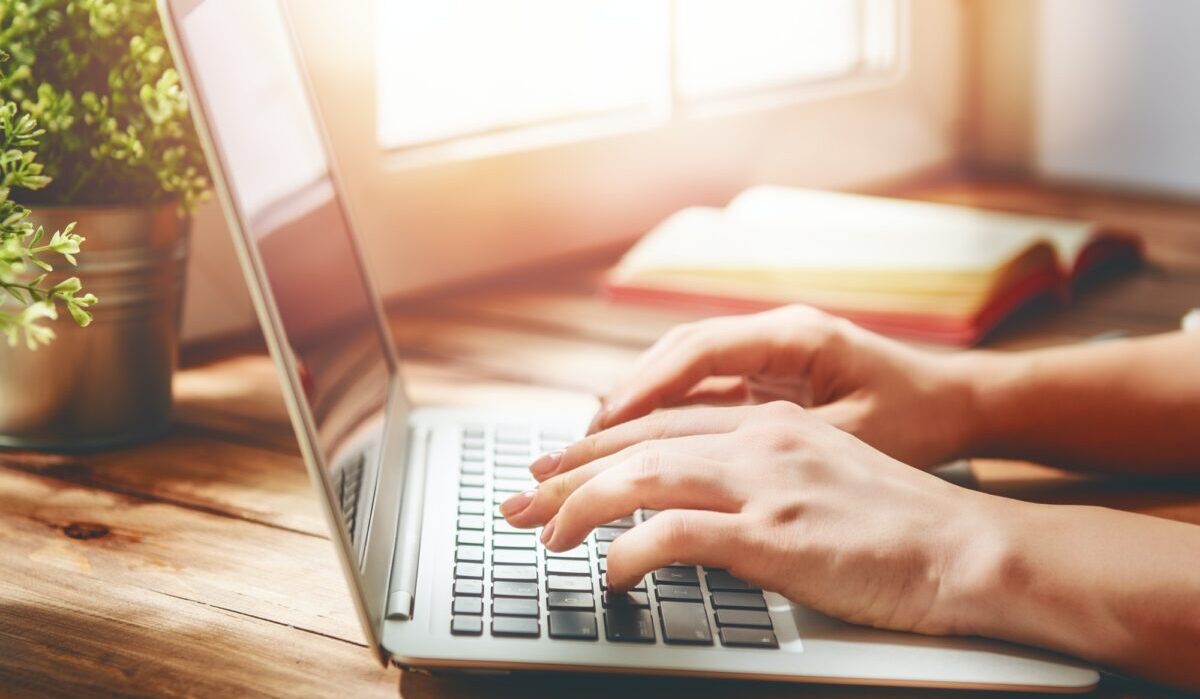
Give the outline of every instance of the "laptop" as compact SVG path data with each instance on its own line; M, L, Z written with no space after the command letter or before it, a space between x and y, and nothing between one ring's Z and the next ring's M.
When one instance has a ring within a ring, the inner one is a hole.
M680 564L651 572L630 594L608 593L603 576L609 542L656 513L640 510L596 530L582 546L559 555L545 551L532 532L514 529L496 514L496 505L509 495L535 486L526 468L535 456L581 437L590 414L479 412L412 405L406 397L395 350L359 249L318 115L312 104L284 7L274 0L160 0L160 11L270 351L276 363L300 447L321 504L366 640L382 662L408 667L478 671L547 670L714 676L787 681L1082 692L1097 683L1097 671L1075 661L1033 649L982 639L926 637L848 625L806 609L718 570Z

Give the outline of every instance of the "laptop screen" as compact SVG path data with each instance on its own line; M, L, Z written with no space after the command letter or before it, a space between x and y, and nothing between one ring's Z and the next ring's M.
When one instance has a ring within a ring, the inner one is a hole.
M257 251L284 330L281 350L293 354L306 404L315 424L317 443L354 549L361 559L384 424L384 413L393 371L357 247L333 182L318 123L307 95L279 3L236 0L205 0L176 20L180 39L216 152L249 244Z

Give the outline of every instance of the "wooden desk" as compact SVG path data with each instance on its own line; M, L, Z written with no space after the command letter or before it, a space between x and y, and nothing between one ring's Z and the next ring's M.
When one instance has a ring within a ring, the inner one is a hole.
M486 679L423 675L378 667L362 641L282 405L274 370L265 356L254 351L194 364L177 375L177 417L169 437L134 449L86 456L0 452L0 695L71 696L95 695L508 697L717 696L918 697L932 692L641 678L537 675ZM597 274L615 255L555 266L556 274L533 273L393 309L394 326L416 400L463 404L586 403L666 328L689 317L655 309L607 304L593 295ZM1174 329L1186 308L1200 304L1200 206L1007 183L948 181L902 191L907 196L1045 213L1094 217L1144 232L1153 265L1132 277L1095 291L1069 309L1015 322L996 339L996 346L1018 348L1072 342L1114 329L1138 335ZM984 490L1048 502L1088 502L1200 523L1200 489L1088 479L1026 464L980 462L974 468ZM1168 696L1166 690L1107 678L1096 696Z

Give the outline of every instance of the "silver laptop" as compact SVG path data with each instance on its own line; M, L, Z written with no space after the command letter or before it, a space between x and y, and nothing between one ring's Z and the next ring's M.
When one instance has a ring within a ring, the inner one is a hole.
M1098 682L1095 669L1033 649L978 639L921 637L848 625L791 604L780 595L754 588L724 571L679 564L653 572L630 594L607 594L603 580L608 542L654 513L637 512L596 530L583 546L563 554L548 553L530 532L513 529L494 512L505 496L535 486L526 468L534 456L578 439L590 415L482 413L413 406L407 401L394 348L358 248L323 132L310 100L284 11L276 0L160 0L160 8L267 341L281 376L290 414L368 643L382 661L427 668L601 671L844 683L1083 691Z

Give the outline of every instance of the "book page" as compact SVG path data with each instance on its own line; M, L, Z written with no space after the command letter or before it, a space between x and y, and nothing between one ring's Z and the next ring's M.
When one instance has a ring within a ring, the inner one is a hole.
M732 259L748 262L758 257L757 265L856 270L908 270L992 272L1006 264L1037 243L1044 240L1055 249L1062 270L1067 273L1082 249L1091 239L1097 227L1092 222L1004 213L961 206L782 187L755 187L737 196L724 211L729 237L741 239ZM696 250L696 256L703 257L704 251Z

